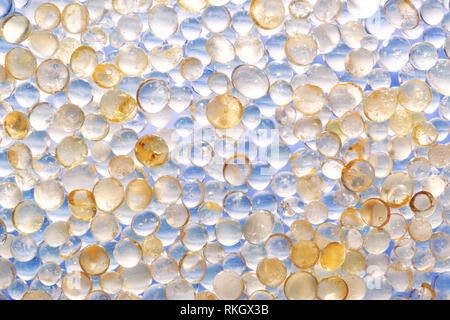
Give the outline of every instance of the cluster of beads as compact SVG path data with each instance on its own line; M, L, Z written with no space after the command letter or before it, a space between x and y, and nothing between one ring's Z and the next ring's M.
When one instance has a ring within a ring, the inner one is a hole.
M450 299L450 36L449 0L52 0L0 0L0 299L340 299Z

